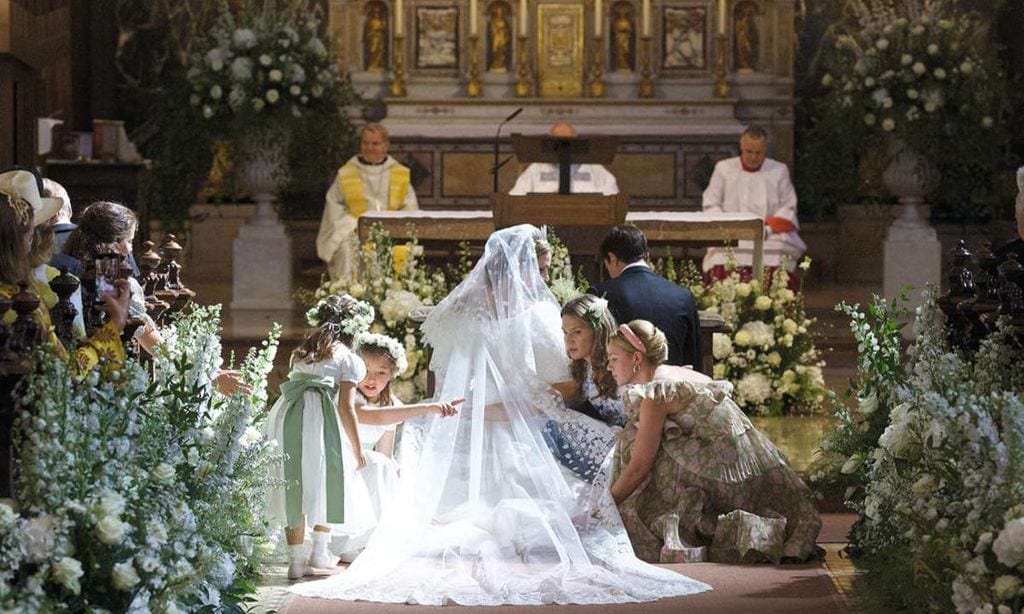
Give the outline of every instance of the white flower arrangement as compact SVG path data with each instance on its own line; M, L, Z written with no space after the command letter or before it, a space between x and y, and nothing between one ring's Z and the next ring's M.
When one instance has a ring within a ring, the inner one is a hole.
M395 339L387 335L375 333L362 333L356 337L355 344L356 351L364 347L375 347L384 351L395 364L395 377L399 376L405 372L409 367L409 363L406 356L405 348Z
M281 2L250 0L239 13L238 24L226 1L218 7L220 15L209 33L208 44L192 55L186 77L192 86L190 102L204 121L222 122L238 119L245 130L275 122L287 124L296 119L315 114L337 115L339 96L346 84L320 35L320 23L306 1L296 0Z
M712 347L701 349L715 356L712 377L730 381L735 386L737 403L747 414L774 415L793 412L812 413L822 408L828 395L822 373L824 362L814 343L813 330L815 320L806 316L802 296L787 287L790 274L781 266L770 279L744 281L733 263L729 276L706 286L691 261L684 263L681 271L677 271L675 261L668 260L656 263L666 276L693 291L699 309L718 314L725 320L725 332L714 334ZM800 266L806 270L811 260L805 258Z
M113 370L108 366L80 375L56 356L40 355L37 371L26 380L13 434L21 472L19 496L22 516L0 504L0 611L174 611L204 607L232 607L256 573L260 558L242 545L241 535L258 544L269 544L270 527L262 520L270 466L275 459L264 437L243 447L239 440L264 412L265 378L272 365L278 328L260 350L252 350L241 367L242 379L254 392L225 398L208 384L220 364L219 308L199 308L166 329L171 342L161 348L154 360L152 381L143 367L130 361Z
M878 299L869 309L870 319L854 307L842 306L853 318L853 327L860 349L858 378L854 382L857 407L837 409L838 426L829 433L823 446L822 482L845 486L846 503L862 515L851 536L851 545L863 553L862 564L887 587L887 593L904 597L903 606L940 611L1019 611L1024 583L1024 401L1024 376L1016 366L1021 354L1011 330L1003 326L984 340L976 354L951 352L944 346L945 333L937 322L934 291L929 291L915 321L916 342L903 354L896 310ZM921 568L943 572L921 576Z

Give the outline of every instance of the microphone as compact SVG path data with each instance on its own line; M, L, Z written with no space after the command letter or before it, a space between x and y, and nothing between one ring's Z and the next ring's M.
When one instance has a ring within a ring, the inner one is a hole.
M503 161L499 162L499 156L500 134L501 130L504 125L518 116L525 108L520 107L509 115L498 125L494 142L494 161L491 173L493 176L493 193L497 193L498 189L499 169L512 158L511 156Z

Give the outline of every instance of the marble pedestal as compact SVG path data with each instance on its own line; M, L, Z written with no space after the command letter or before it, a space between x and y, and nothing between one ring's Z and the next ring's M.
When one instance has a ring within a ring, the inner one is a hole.
M258 201L256 215L240 229L233 245L233 289L231 310L255 310L289 312L293 309L292 288L292 241L285 227L275 215L270 202L264 203Z
M884 297L890 300L900 295L906 285L914 286L907 294L910 301L907 307L912 311L923 303L921 294L927 284L934 284L937 289L941 282L941 244L935 230L928 222L922 211L925 207L919 204L902 204L903 209L900 216L890 226L884 245ZM913 338L912 326L906 326L903 332L904 338Z

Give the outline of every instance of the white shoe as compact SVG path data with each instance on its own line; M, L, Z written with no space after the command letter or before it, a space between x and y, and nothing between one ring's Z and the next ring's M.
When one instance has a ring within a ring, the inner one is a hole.
M338 558L326 553L315 553L310 557L309 564L310 567L321 569L332 569L338 565Z
M358 548L358 549L346 551L340 554L340 561L344 563L351 563L363 552L364 548Z
M302 560L294 560L290 562L288 570L288 580L296 580L312 574L313 569Z

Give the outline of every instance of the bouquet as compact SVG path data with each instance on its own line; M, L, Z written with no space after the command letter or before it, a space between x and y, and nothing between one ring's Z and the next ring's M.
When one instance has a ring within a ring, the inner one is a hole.
M259 427L265 408L265 378L272 365L279 330L274 331L261 349L252 351L241 366L243 380L255 392L224 397L210 383L220 364L219 307L199 308L165 330L167 341L156 358L152 380L140 364L126 361L119 369L75 375L64 360L49 354L39 356L39 369L26 380L13 433L21 472L18 513L0 503L0 611L100 611L135 612L241 608L257 572L261 553L270 551L270 531L263 510L274 453Z
M718 314L724 319L726 332L713 335L713 348L702 348L702 352L712 352L715 360L712 377L731 381L735 388L735 401L745 412L758 415L780 415L784 413L813 413L823 406L827 395L822 370L825 364L814 342L813 329L815 320L806 316L802 295L788 288L789 273L781 266L768 279L743 281L733 262L728 276L705 286L695 266L688 260L681 274L677 273L674 261L660 263L668 279L680 278L680 284L692 290L700 310ZM800 265L805 271L811 264L806 257Z

